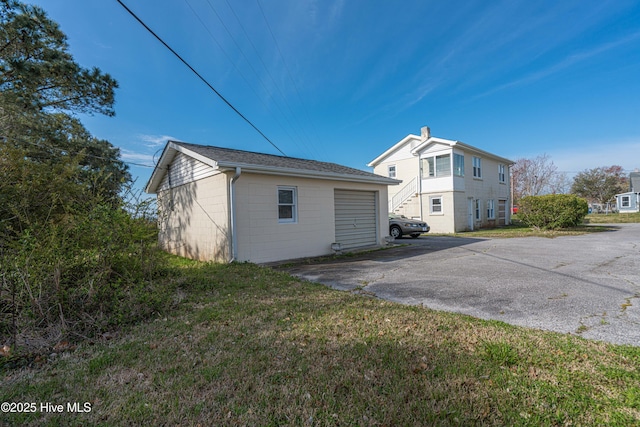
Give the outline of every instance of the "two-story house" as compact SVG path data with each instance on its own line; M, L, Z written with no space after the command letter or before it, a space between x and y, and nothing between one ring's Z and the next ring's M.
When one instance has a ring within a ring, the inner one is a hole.
M510 224L510 204L511 192L509 171L512 161L460 142L431 136L429 127L422 127L420 136L411 134L401 140L368 164L376 174L402 180L401 186L389 187L389 212L422 219L428 222L433 233L448 233Z

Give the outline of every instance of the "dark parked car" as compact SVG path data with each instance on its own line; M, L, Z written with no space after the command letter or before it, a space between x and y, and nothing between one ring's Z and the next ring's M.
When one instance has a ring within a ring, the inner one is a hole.
M389 232L393 238L398 238L404 235L409 235L413 238L417 238L422 233L428 232L430 228L426 222L418 220L410 219L402 215L389 214L389 223L390 227Z

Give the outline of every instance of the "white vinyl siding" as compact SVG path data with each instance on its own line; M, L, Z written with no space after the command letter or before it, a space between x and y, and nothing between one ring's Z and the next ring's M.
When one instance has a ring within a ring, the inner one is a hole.
M377 234L376 193L371 191L363 191L334 189L335 209L335 242L340 243L343 249L347 249L366 246L372 246L377 244Z
M167 167L168 172L164 177L158 189L158 191L176 187L212 176L217 173L212 167L194 158L178 152L171 164Z

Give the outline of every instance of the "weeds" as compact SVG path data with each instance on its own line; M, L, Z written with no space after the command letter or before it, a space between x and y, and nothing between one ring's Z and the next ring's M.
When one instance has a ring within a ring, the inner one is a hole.
M117 338L91 345L84 344L44 364L3 372L2 401L91 401L92 412L81 414L9 414L9 423L29 425L130 425L134 424L199 425L623 425L639 425L640 348L587 341L574 336L525 329L498 322L397 304L337 291L251 264L213 265L168 257L171 272L166 277L168 299L181 292L180 301L174 308L152 320L122 329Z

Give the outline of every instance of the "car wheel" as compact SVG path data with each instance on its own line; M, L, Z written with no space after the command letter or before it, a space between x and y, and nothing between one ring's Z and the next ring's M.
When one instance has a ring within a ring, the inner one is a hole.
M412 234L411 237L414 238L414 239L419 237L421 235L419 234Z
M400 227L394 225L390 227L390 234L394 239L402 236L402 231L400 228Z

